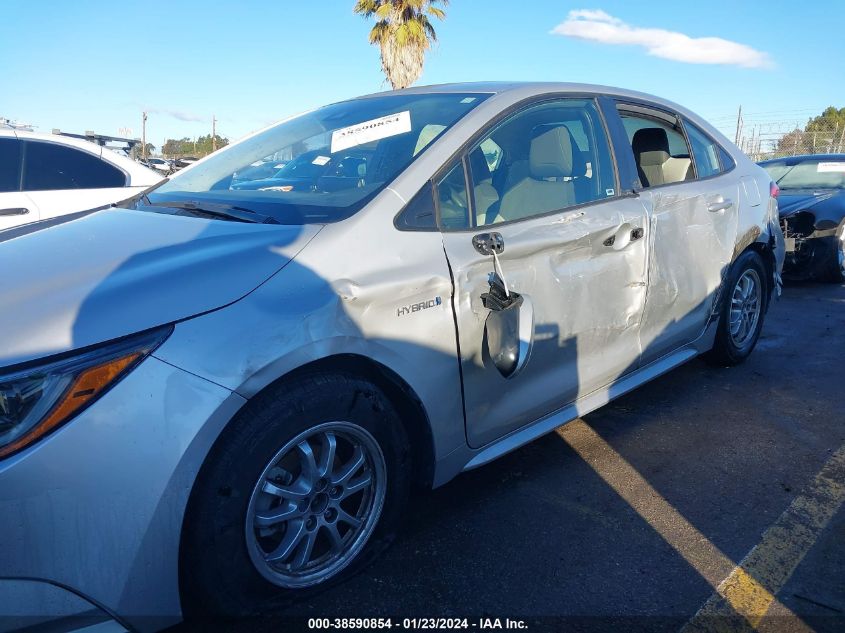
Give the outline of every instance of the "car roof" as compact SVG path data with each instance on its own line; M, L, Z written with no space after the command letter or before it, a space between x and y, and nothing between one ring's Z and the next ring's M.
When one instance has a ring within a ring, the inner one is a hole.
M679 104L655 95L628 89L597 84L566 82L546 82L502 81L500 82L466 82L421 86L364 95L357 98L362 99L393 95L423 94L476 93L498 96L507 95L510 100L515 101L546 95L572 94L603 95L624 100L638 101L652 104L680 114L706 129L711 136L719 140L723 147L730 148L729 152L736 159L739 154L732 149L732 142L701 116Z
M399 94L433 94L466 93L501 94L518 92L527 97L551 93L576 93L601 94L618 97L650 101L677 110L685 110L681 106L658 96L627 89L597 84L566 82L557 82L493 81L491 82L461 82L411 87L399 90L387 91L365 95L358 98L369 98Z

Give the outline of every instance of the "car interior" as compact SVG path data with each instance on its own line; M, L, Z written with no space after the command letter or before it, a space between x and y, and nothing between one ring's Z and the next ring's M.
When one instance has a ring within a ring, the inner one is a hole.
M640 180L643 187L651 187L691 180L695 177L688 147L683 135L675 123L670 124L660 120L638 115L627 115L621 112L623 123L631 144Z
M516 116L499 127L467 154L469 180L472 184L473 212L470 216L463 170L459 162L438 184L438 196L442 224L448 228L467 228L523 219L608 197L614 190L614 180L609 151L596 112L584 107L563 107L558 104L553 107L543 106ZM485 143L490 150L491 142L496 153L484 152Z

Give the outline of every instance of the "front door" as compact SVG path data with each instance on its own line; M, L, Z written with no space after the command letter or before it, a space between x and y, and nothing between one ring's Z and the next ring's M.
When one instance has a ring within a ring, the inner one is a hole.
M467 438L471 447L479 447L548 414L636 368L639 357L638 329L645 303L647 263L646 209L636 197L619 197L614 167L599 113L592 99L563 99L529 107L497 126L438 182L437 193L444 244L454 280L454 298L466 412ZM506 289L519 299L505 319L489 296L494 269Z

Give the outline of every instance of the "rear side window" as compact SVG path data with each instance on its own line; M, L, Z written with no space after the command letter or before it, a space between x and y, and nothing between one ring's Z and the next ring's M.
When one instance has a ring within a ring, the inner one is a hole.
M24 191L33 191L106 188L115 187L122 187L126 185L126 176L117 168L105 161L89 153L70 147L48 142L28 141L26 145L24 167Z
M698 128L688 121L685 121L685 126L687 130L698 177L703 178L716 175L722 171L721 168L718 155L718 146Z
M19 140L12 138L0 138L0 192L6 192L19 191L20 187L21 148L22 144Z
M622 121L631 145L640 181L643 187L652 187L695 179L688 146L682 131L676 120L670 122L665 115L660 116L621 111Z

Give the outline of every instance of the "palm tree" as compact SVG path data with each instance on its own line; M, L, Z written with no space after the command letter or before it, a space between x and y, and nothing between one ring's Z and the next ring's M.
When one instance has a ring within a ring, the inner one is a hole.
M375 18L376 23L370 32L369 42L380 47L382 70L394 89L406 88L414 83L422 73L425 54L437 37L429 16L443 20L446 16L444 9L436 5L448 6L448 0L356 0L354 11L366 18Z

